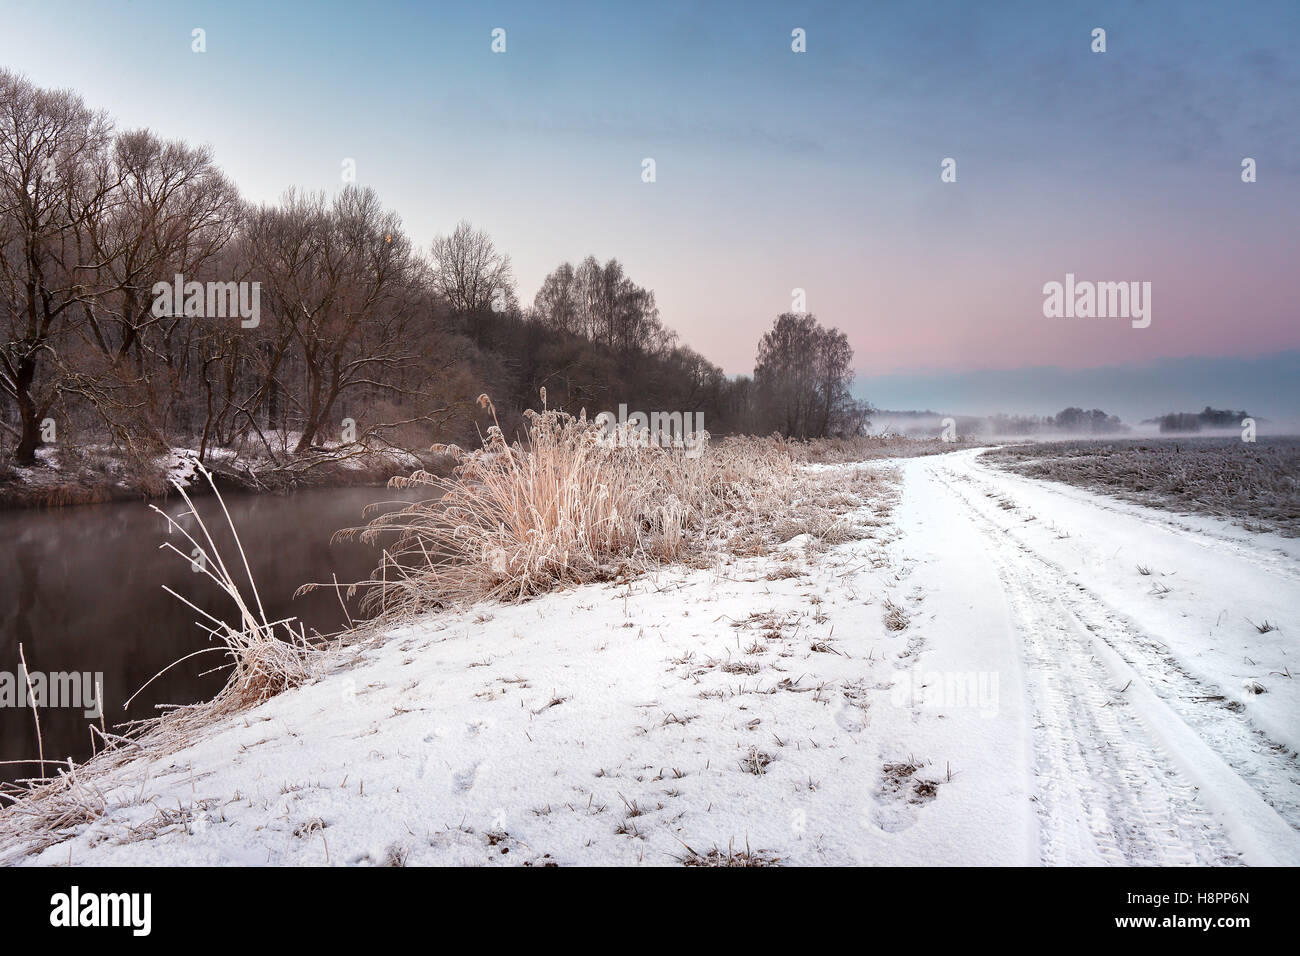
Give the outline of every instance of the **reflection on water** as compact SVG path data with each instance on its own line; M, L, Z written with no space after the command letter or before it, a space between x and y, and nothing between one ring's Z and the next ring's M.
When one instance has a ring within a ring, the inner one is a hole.
M154 715L158 704L185 704L212 697L225 682L225 671L204 674L223 661L219 653L202 654L165 672L123 710L124 702L159 671L186 655L219 644L195 624L201 616L161 589L164 583L208 613L235 624L239 620L232 604L208 577L193 571L188 561L159 546L168 539L188 555L191 546L145 503L130 502L49 510L0 512L0 671L18 675L20 641L31 672L103 672L104 717L109 726ZM303 582L360 581L378 562L376 548L353 541L330 543L333 532L362 523L366 505L402 494L382 488L313 489L288 496L230 495L225 500L246 553L269 621L294 616L311 632L332 633L347 623L334 588L292 598ZM42 709L40 719L46 759L83 758L90 753L89 723L81 708ZM37 746L32 711L0 706L0 761L36 758ZM194 500L236 581L242 581L242 567L217 500L209 495ZM194 522L177 496L159 504L200 541ZM0 781L25 776L35 768L0 765ZM355 599L348 610L357 615Z

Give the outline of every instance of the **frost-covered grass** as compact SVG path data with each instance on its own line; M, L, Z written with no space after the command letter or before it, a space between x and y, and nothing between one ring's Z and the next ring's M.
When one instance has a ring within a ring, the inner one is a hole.
M1100 441L1068 441L1015 446L985 453L986 458L1026 476L1058 481L1126 498L1149 506L1236 519L1249 530L1274 530L1291 538L1300 535L1300 438L1263 438L1252 444L1231 437Z
M901 459L939 454L991 444L988 440L960 437L951 442L932 437L918 438L889 433L843 438L832 438L790 443L791 453L799 460L811 463L850 463L883 459Z
M393 482L397 487L427 489L430 498L379 518L353 533L379 543L396 534L370 582L363 607L389 620L432 608L484 600L515 600L562 587L625 577L672 562L710 565L723 553L755 554L804 532L828 545L850 540L858 532L820 499L826 482L797 468L811 448L774 439L732 438L715 444L696 457L680 449L605 443L597 423L546 408L527 412L527 440L511 444L493 424L479 449L467 452L453 446L434 446L456 460L455 468L446 478L421 471Z

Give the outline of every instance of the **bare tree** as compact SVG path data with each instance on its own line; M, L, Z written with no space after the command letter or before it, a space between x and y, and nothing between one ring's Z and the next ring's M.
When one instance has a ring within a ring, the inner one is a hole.
M821 327L812 313L783 313L759 342L754 380L760 401L772 426L786 436L802 439L854 433L864 426L865 408L854 401L851 394L853 352L843 331Z
M32 464L41 441L40 424L66 389L93 392L93 382L79 375L70 358L77 345L77 324L84 316L81 306L94 295L95 268L90 225L105 215L117 184L109 153L111 130L106 115L92 111L71 91L42 91L14 73L0 69L0 337L0 392L12 399L18 410L19 438L13 454L17 463Z
M603 267L590 255L575 269L567 261L547 276L535 299L534 308L537 319L550 328L585 336L626 356L639 351L668 351L675 343L675 337L662 326L652 291L639 286L627 276L618 260L610 259Z
M216 167L207 148L193 149L178 141L164 142L145 129L119 135L112 151L120 182L112 208L104 219L90 224L98 291L95 301L84 305L87 330L123 384L138 383L143 394L143 426L153 430L157 443L165 443L168 427L178 414L188 426L191 417L186 392L190 340L200 326L183 315L155 314L152 291L154 284L182 274L188 282L207 275L228 280L236 277L221 274L224 264L219 258L238 228L243 208L236 189Z
M265 277L264 303L270 307L263 398L279 393L296 406L302 429L294 451L302 453L334 431L336 405L346 392L361 389L397 391L400 373L418 363L410 332L427 276L394 212L384 210L373 190L349 186L329 205L321 195L302 197L290 192L279 209L263 209L255 219L252 244L256 272ZM279 382L292 366L301 373L301 381L292 388L281 388Z
M490 312L517 311L515 285L509 256L498 251L489 236L462 219L450 236L437 236L432 243L433 270L432 279L435 289L447 302L475 342L480 343L484 315Z
M537 320L549 328L571 334L582 334L582 306L578 298L579 290L574 267L566 261L547 275L535 297L534 308Z

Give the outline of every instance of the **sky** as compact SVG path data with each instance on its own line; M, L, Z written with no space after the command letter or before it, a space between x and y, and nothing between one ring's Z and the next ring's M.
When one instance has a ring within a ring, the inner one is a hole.
M71 87L126 127L206 144L249 200L272 203L288 186L337 192L347 158L422 247L466 218L511 255L523 303L560 261L617 257L634 280L654 290L664 323L729 373L751 372L757 339L803 288L808 310L850 336L859 394L881 407L1046 414L1069 404L1103 407L1128 418L1217 403L1300 420L1300 386L1294 374L1300 322L1294 291L1300 216L1300 4L1294 0L1221 2L596 3L204 2L0 0L0 63L46 86ZM1151 325L1140 329L1124 318L1045 318L1043 286L1070 273L1082 280L1151 282ZM1255 159L1257 182L1241 182L1244 157ZM956 160L956 182L940 181L943 159ZM1094 28L1106 29L1106 52L1092 52ZM506 52L492 52L493 29L505 29ZM806 31L806 53L791 50L794 29ZM205 30L206 53L192 52L194 29ZM643 159L655 160L655 182L642 181Z

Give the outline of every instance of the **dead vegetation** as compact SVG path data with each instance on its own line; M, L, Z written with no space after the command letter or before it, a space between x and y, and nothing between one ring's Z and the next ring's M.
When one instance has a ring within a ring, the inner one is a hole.
M766 850L751 850L747 842L744 850L736 851L732 840L725 852L715 846L702 854L683 843L687 852L677 858L678 862L687 867L772 867L781 865L781 857Z
M693 456L678 448L603 442L596 422L545 408L527 413L527 440L510 444L494 423L476 451L438 446L457 463L446 478L421 471L392 483L398 487L428 489L430 498L376 518L367 526L342 533L375 542L392 539L371 579L363 582L365 611L387 621L432 608L485 600L518 600L567 586L629 577L671 561L708 567L721 555L761 555L800 534L818 550L867 536L885 520L887 504L874 516L848 516L870 491L879 499L889 476L877 469L802 470L810 445L769 438L728 438ZM479 401L491 410L486 394Z
M985 443L963 438L951 443L938 438L913 438L892 434L882 434L856 437L820 439L795 445L796 453L801 461L813 463L839 464L890 458L906 458L949 453L978 446Z
M758 776L764 775L768 767L776 758L771 754L751 746L740 763L741 769L748 773Z
M896 604L891 599L887 598L882 601L882 619L885 626L888 630L896 632L906 629L910 621L909 617L902 607Z
M926 765L909 760L883 764L882 771L881 794L898 798L907 804L922 804L934 799L941 782L917 776L918 772Z

